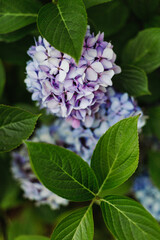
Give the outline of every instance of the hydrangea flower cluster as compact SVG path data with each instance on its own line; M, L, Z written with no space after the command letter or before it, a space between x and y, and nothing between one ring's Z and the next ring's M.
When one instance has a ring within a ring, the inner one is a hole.
M84 42L82 53L78 66L76 64L73 58L57 50L53 47L44 39L40 37L33 47L29 49L28 53L32 60L28 62L26 69L27 75L25 81L27 88L32 94L32 100L37 101L41 108L46 108L49 112L57 115L58 116L72 119L72 125L76 127L80 125L80 121L86 122L86 117L98 111L100 104L104 102L105 98L106 87L111 86L112 82L111 80L114 74L121 72L120 68L115 63L116 56L112 49L114 47L109 43L104 41L104 34L100 33L96 36L90 33L90 29L88 27Z
M135 196L140 202L153 216L155 218L159 221L160 221L160 189L153 185L147 173L144 173L142 174L136 178L133 187L133 191Z
M14 177L19 183L21 187L24 192L24 197L35 201L36 205L48 204L52 209L58 209L60 205L64 205L64 206L68 204L68 200L64 199L60 197L48 190L45 186L41 184L35 175L32 171L27 150L25 146L23 146L19 152L13 152L12 155L13 160L12 163L11 169ZM55 143L53 137L51 140L51 137L49 133L49 128L45 127L41 129L41 134L39 134L32 140L35 141L45 141L49 143Z

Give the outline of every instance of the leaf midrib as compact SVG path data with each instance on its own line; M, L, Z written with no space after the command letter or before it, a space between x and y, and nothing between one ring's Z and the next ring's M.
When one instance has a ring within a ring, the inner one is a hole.
M68 176L72 179L73 179L74 182L78 183L81 187L89 192L94 196L95 196L97 195L85 186L79 182L71 175L67 172L59 165L54 161L54 162L57 166L58 167ZM57 152L56 153L59 158L60 160L61 158ZM51 155L51 159L52 161L52 157Z
M62 20L62 22L63 22L66 29L71 40L75 54L76 56L77 54L74 44L73 40L70 34L70 31L63 16L63 14L59 5L58 3L57 5L57 9L58 7L59 14Z
M82 222L82 221L86 216L86 215L92 206L93 202L89 205L88 209L87 209L79 223L79 224L73 236L74 237L78 230L78 229L80 226Z
M0 17L7 16L23 17L37 17L37 14L31 13L13 13L7 12L3 13L5 12L0 12L0 15L3 15L1 16Z
M0 129L3 129L8 127L12 125L13 124L21 123L27 120L36 118L36 116L32 117L31 115L31 117L23 119L24 120L15 121L14 123L14 121L10 123L0 126Z

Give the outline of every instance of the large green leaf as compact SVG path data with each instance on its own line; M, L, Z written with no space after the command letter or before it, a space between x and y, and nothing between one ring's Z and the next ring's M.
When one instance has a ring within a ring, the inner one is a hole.
M138 33L138 34L135 38L129 41L123 52L122 58L123 62L123 63L128 64L135 65L141 68L147 73L149 73L153 71L160 66L160 28L152 28L144 30Z
M2 96L5 83L5 72L2 61L0 59L0 99L1 97Z
M87 16L84 4L82 0L59 0L57 4L50 3L45 5L40 9L37 22L39 30L43 37L47 39L47 41L57 49L61 51L70 55L78 62L80 58L84 39L86 31L87 25Z
M141 19L146 19L150 18L153 13L154 15L154 13L157 9L160 2L159 0L153 0L155 1L151 0L128 0L128 2L130 6L135 14L135 15Z
M104 220L107 226L113 235L119 240L156 240L160 239L160 227L158 223L156 221L140 204L133 200L126 197L115 196L113 195L114 196L109 196L102 199L101 205L101 209L103 214Z
M105 189L111 189L116 187L120 185L124 182L133 174L136 169L138 164L139 152L138 142L137 125L138 116L128 118L120 121L109 129L100 139L94 151L91 161L91 166L95 173L97 177L99 184L100 188L98 194L100 196L104 196Z
M125 4L120 0L114 0L114 1L88 9L87 14L88 12L88 16L89 22L93 26L96 31L97 32L101 31L104 32L105 36L106 37L107 37L116 33L124 26L127 20L129 13L129 11ZM121 14L118 13L121 12Z
M21 144L23 140L26 140L32 133L34 129L36 122L39 117L39 115L35 115L21 109L13 107L2 105L0 105L0 152L7 151L9 151L15 148Z
M118 88L121 91L129 93L129 95L137 97L139 96L151 94L148 88L148 81L147 76L143 69L141 69L135 66L129 65L125 65L127 66L122 67L122 71L121 74L117 75L115 79L114 78L114 83Z
M80 239L87 240L93 240L94 232L94 226L92 210L91 205L89 207L85 207L77 210L62 220L58 226L55 229L52 235L51 240L82 240Z
M35 235L35 236L30 235L26 235L26 236L23 235L18 237L14 240L49 240L49 238L42 236Z
M37 13L41 5L39 1L35 0L15 0L17 1L9 0L1 0L0 3L0 33L3 34L7 33L12 32L30 24L36 21Z
M105 3L112 1L113 0L83 0L86 8L89 8L93 6Z
M149 164L148 162L149 168L149 172L152 179L152 180L157 187L160 188L160 153L159 151L151 150L150 152L149 150L148 157Z
M94 197L98 190L97 184L97 180L92 169L88 165L84 160L74 153L64 148L50 144L42 143L26 142L30 157L31 162L33 167L33 169L40 180L48 189L62 197L75 201L83 201L92 199Z

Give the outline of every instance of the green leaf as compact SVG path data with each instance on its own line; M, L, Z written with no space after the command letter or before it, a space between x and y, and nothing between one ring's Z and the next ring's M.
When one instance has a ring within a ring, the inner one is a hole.
M152 151L149 151L148 155L148 159L149 171L151 178L154 184L159 188L160 188L160 152L154 150L150 150Z
M114 236L119 240L156 240L160 239L160 227L158 223L156 221L140 204L133 200L126 197L114 196L108 196L101 200L101 208L106 225Z
M77 210L62 220L58 226L55 229L52 235L51 240L81 240L79 239L88 240L93 240L94 232L94 226L92 210L91 205L89 207L85 207Z
M27 26L23 28L22 28L10 33L4 34L0 34L0 42L4 42L9 43L17 41L21 39L30 33L35 29L35 24L32 24Z
M147 19L151 17L157 9L159 5L160 1L158 0L153 0L155 1L151 0L128 0L128 2L134 13L138 18L143 19Z
M138 33L138 34L135 38L129 41L123 52L122 59L123 63L125 64L129 64L134 65L141 68L147 73L149 73L153 71L160 66L160 28L152 28L144 30Z
M24 235L18 237L14 240L49 240L49 238L41 236L36 235L34 236L30 235L22 236Z
M57 4L50 3L45 5L40 9L37 22L39 30L42 36L53 46L60 51L68 54L76 60L77 64L80 58L84 39L86 33L87 23L87 16L86 12L85 7L82 0L59 0Z
M9 151L15 148L21 144L23 140L26 140L32 133L34 129L36 122L39 117L39 115L35 115L18 108L2 105L0 105L0 152L7 151Z
M151 94L148 88L148 81L146 73L141 69L135 66L129 65L125 65L127 66L122 67L122 71L120 75L119 73L114 79L114 86L116 86L120 91L127 92L129 95L137 97L139 96Z
M142 96L138 98L138 102L139 104L142 103L148 103L146 104L156 103L160 98L159 90L160 88L159 73L159 69L157 69L157 70L153 72L147 76L148 78L149 92L150 90L151 94L152 95ZM118 80L117 83L118 85Z
M5 83L5 72L2 61L0 59L0 100L2 96Z
M104 196L105 189L111 189L117 187L127 180L134 172L136 169L138 164L139 152L138 142L137 125L138 116L133 116L135 117L128 118L120 121L116 124L111 127L100 139L97 144L92 157L91 162L91 166L95 173L97 177L99 184L100 188L97 196Z
M110 36L118 32L125 24L129 15L129 11L125 4L124 5L123 1L118 0L114 0L114 1L102 5L96 6L92 8L87 10L89 22L92 27L93 24L93 28L97 31L96 32L102 31L100 32L104 32L105 36L106 37ZM118 13L121 12L121 14Z
M40 180L48 189L62 197L74 201L84 201L93 199L98 190L97 181L93 171L84 160L74 153L66 149L54 145L43 143L26 142L29 153L32 166L35 173Z
M41 5L39 1L35 0L15 0L17 1L9 0L1 0L0 3L0 33L3 34L9 33L19 29L30 24L34 22L36 22L37 13Z
M112 1L113 0L83 0L86 8L89 8L93 6L105 3Z
M148 125L151 130L152 134L156 136L159 140L160 138L160 106L155 106L157 107L153 107L149 109L148 108L148 113L149 117L147 121L147 127Z

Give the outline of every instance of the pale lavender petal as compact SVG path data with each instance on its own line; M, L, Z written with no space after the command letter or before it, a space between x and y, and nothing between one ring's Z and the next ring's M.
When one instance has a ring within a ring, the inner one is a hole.
M92 68L88 68L86 72L86 78L91 81L96 81L98 76L97 74Z
M41 52L37 52L34 54L34 58L39 62L42 62L47 59L47 57L45 53Z
M64 82L66 76L66 72L62 70L60 70L58 75L56 77L56 81L60 82Z
M69 70L69 64L67 60L63 59L61 63L60 68L66 72L66 74Z
M100 73L104 71L104 69L103 65L99 62L94 62L91 64L92 70L93 68L95 72Z
M113 50L112 49L107 47L108 48L105 48L103 52L102 57L106 58L110 60L113 58Z

